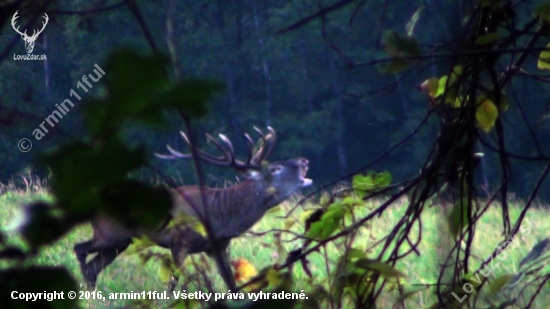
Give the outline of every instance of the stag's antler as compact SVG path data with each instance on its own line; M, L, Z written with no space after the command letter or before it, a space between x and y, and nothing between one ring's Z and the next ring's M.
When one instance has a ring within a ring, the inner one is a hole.
M42 29L40 29L36 34L34 33L35 29L33 32L33 33L32 37L36 37L37 36L42 32L43 32L43 31L48 23L49 19L48 15L44 12L45 17L44 15L43 18L46 20L42 22Z
M33 30L33 34L29 37L26 33L27 29L23 32L19 31L19 27L20 26L16 27L16 20L21 16L18 16L18 11L16 11L12 18L11 24L14 30L22 36L30 39L35 38L44 30L49 20L49 18L47 14L45 12L43 18L46 20L42 22L42 29L37 32L37 30Z
M198 149L196 151L198 158L208 163L218 166L231 167L237 170L246 170L250 169L261 170L261 162L266 159L271 153L274 147L276 138L276 134L273 128L268 127L269 132L265 134L255 126L254 128L261 136L262 143L256 151L255 144L250 136L245 133L249 150L246 163L235 158L234 148L230 140L223 134L218 134L222 143L220 143L210 135L206 133L206 136L223 155L217 157ZM167 145L167 148L170 153L169 155L155 153L155 156L162 159L187 159L192 158L192 154L186 154L176 150ZM184 132L180 132L185 142L192 147L189 139Z
M18 11L16 11L12 18L11 24L14 30L22 36L27 36L26 33L26 29L25 32L23 33L19 31L19 27L16 28L16 19L18 19L19 18L18 13Z

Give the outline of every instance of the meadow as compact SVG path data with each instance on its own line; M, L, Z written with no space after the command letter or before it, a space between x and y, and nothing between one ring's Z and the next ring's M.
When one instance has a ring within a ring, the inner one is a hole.
M295 206L297 198L284 203L269 213L253 227L252 231L232 241L230 251L232 260L245 259L259 270L272 264L285 262L283 253L300 247L303 241L292 234L280 233L282 229L289 229L296 233L303 233L303 221L319 201L309 201L286 218L289 209ZM445 211L435 205L424 210L422 221L422 241L418 248L420 255L408 255L395 267L407 277L401 278L401 286L408 290L420 290L406 300L407 308L428 308L435 299L433 292L424 288L436 282L442 255L448 243L449 233L445 232ZM130 248L123 253L99 276L97 290L106 295L112 292L166 291L166 283L162 281L166 276L162 259L170 254L168 250L154 248L148 253L149 259L143 264L144 251ZM45 248L35 257L24 263L46 265L64 265L84 290L84 283L72 248L74 244L87 240L92 236L89 224L82 224L50 246ZM11 188L0 195L0 227L8 236L8 243L25 245L17 234L16 228L21 219L23 206L37 200L53 201L46 189L19 189ZM495 271L496 276L517 271L519 262L537 242L549 236L550 223L548 210L541 205L529 211L527 219L532 228L528 228L521 237L520 246L506 251L500 268ZM309 256L309 268L314 277L309 277L298 263L292 269L294 287L292 292L306 291L310 292L318 285L327 286L341 248L337 245L328 245L323 249ZM404 211L408 201L402 199L393 205L380 217L369 222L354 239L353 246L365 251L368 256L377 254L377 249L374 245L385 236ZM502 239L502 223L500 210L493 206L482 219L477 229L472 254L475 259L471 269L476 269L484 258L491 253ZM201 284L210 285L217 291L225 292L227 289L217 274L213 263L206 255L200 254L186 260L186 278L181 278L176 290L204 289ZM136 306L159 308L170 307L172 300L157 300L149 302L126 300L81 300L80 305L84 308L106 308ZM379 308L392 308L398 296L397 291L387 291L378 302ZM532 308L545 308L550 301L550 289L547 285ZM367 214L379 202L371 202L357 209L356 216ZM514 221L519 213L519 203L512 201L511 217ZM198 267L205 270L207 277L194 269ZM202 307L206 303L195 303L190 307ZM0 268L9 266L4 262L0 262Z

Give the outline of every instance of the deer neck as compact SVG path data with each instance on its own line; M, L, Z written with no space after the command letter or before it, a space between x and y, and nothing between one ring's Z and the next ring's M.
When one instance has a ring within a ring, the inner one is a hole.
M283 199L280 198L274 188L270 188L264 183L248 179L236 185L223 190L225 194L225 199L226 203L221 203L219 204L226 206L221 209L222 214L232 218L233 216L251 212L259 216L258 221L266 211L280 203ZM217 208L216 202L211 207Z
M208 210L208 215L215 237L220 239L237 237L249 229L262 218L266 211L280 203L285 197L281 197L275 191L264 184L253 180L248 179L236 185L225 189L214 189L216 193L214 195L219 198L209 201Z
M236 185L224 189L216 188L202 188L195 186L188 186L180 187L172 191L175 204L174 215L179 211L183 211L191 215L207 220L213 233L215 238L220 239L237 237L252 227L258 221L262 218L266 211L275 206L288 197L288 194L278 192L264 183L249 179L247 179Z

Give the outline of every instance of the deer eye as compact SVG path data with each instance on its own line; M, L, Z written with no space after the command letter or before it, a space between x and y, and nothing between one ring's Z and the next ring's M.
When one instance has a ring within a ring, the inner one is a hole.
M281 166L276 166L274 167L270 167L270 169L269 170L271 174L277 174L281 172L282 168Z

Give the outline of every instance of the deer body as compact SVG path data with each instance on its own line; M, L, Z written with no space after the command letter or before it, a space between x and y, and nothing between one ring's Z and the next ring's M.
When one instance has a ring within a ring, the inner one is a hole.
M170 249L176 265L181 265L188 254L203 252L213 253L213 243L218 251L222 253L222 259L216 261L222 277L228 286L233 289L235 285L226 251L231 239L240 236L261 219L265 212L288 198L291 194L313 182L305 177L308 167L308 159L301 158L270 163L263 167L259 164L249 165L257 158L264 158L271 152L260 148L261 156L249 156L249 164L245 165L231 157L233 168L246 167L247 179L233 186L224 189L193 186L183 186L171 189L172 203L171 213L176 223L155 231L141 231L127 229L109 218L99 217L92 221L93 238L86 242L75 245L74 249L80 263L82 274L89 286L94 286L100 272L114 260L118 254L125 250L131 242L132 237L138 237L145 235L152 241L162 247ZM179 224L176 219L182 215L196 217L205 225L210 233L210 240L197 232L186 224ZM201 152L201 159L212 163L213 158ZM86 262L87 254L98 253L91 261ZM179 159L182 154L169 148L172 154L176 153ZM267 136L263 135L264 145L269 141ZM173 281L170 288L174 287Z

